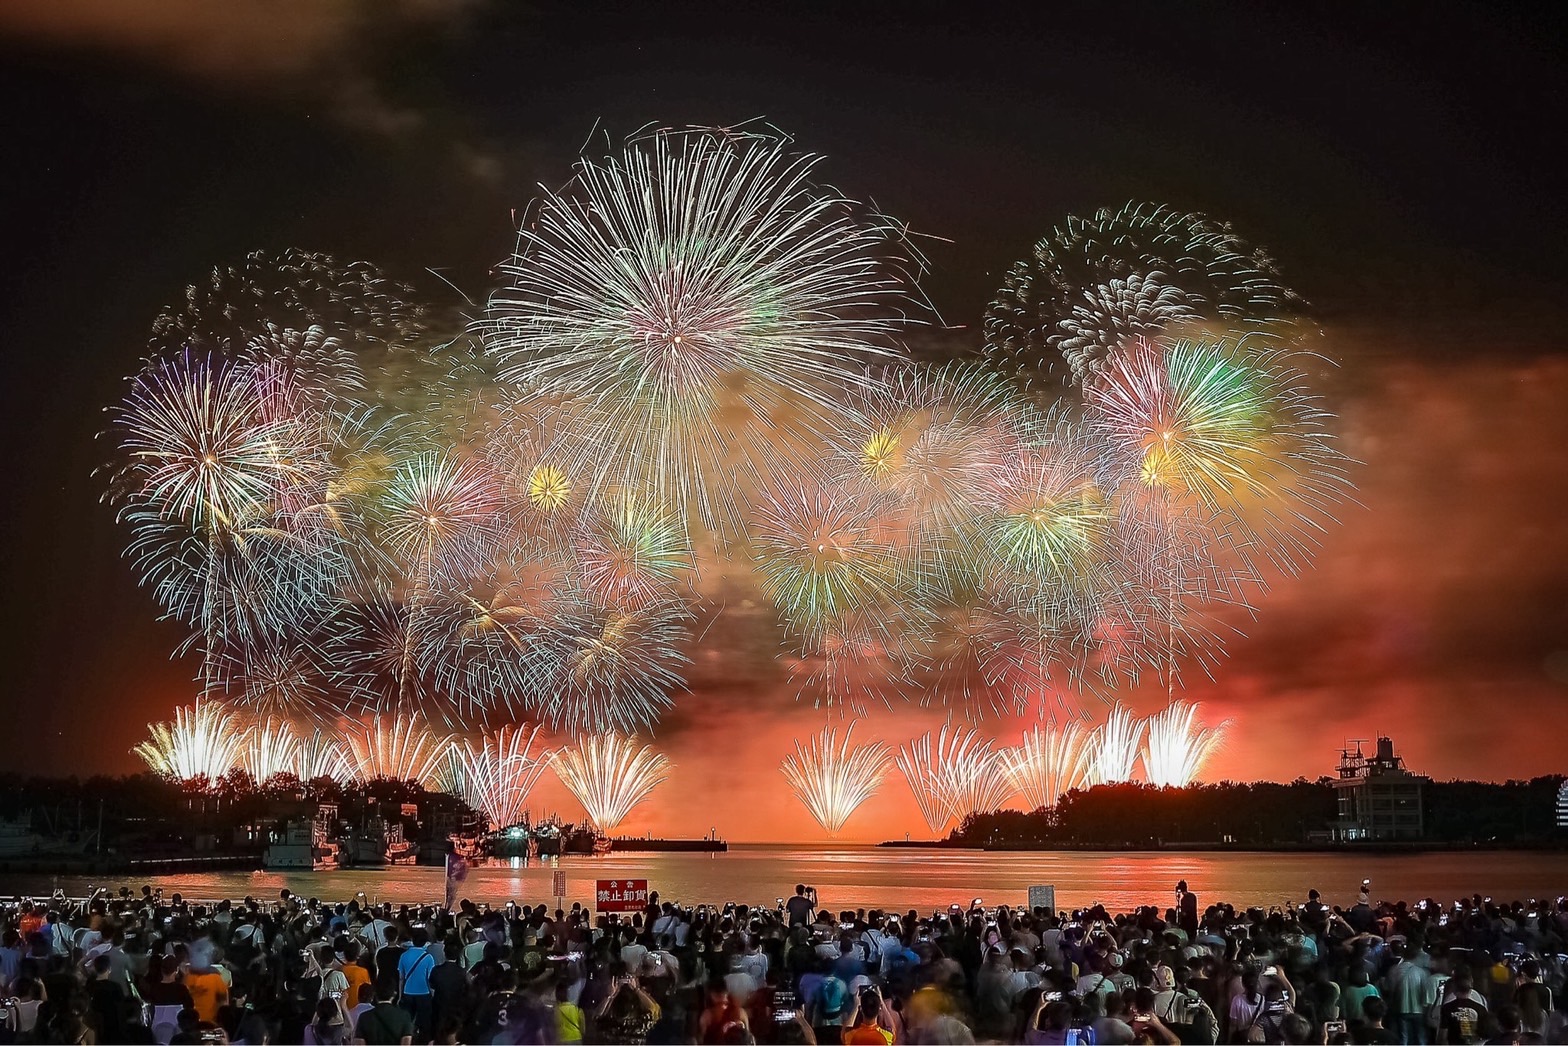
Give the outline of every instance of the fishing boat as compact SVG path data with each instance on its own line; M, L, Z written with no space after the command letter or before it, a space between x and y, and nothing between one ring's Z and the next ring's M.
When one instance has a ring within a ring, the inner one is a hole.
M345 867L368 868L414 864L418 855L418 846L405 838L403 823L372 816L344 836L342 861Z
M302 870L325 871L338 869L341 863L341 846L328 836L326 823L317 820L297 819L289 821L281 832L274 833L263 855L263 867L268 870Z

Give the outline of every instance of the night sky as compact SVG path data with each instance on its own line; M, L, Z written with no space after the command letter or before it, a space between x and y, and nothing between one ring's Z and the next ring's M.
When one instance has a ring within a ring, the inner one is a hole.
M1563 14L1544 7L1452 4L1132 6L845 4L524 4L426 0L388 2L13 0L0 6L0 89L4 98L0 201L7 256L0 291L4 447L5 764L34 772L133 771L129 747L193 693L190 666L166 660L181 634L136 586L94 469L110 452L94 435L144 350L149 322L192 281L253 249L295 246L374 262L435 297L484 299L537 183L561 184L585 140L619 140L648 124L727 125L761 117L827 157L826 177L932 237L925 291L948 326L942 344L974 346L981 312L1005 269L1066 214L1142 198L1212 213L1271 251L1326 330L1318 349L1340 365L1317 379L1338 414L1358 493L1308 575L1275 583L1212 680L1189 679L1189 693L1233 723L1230 743L1206 776L1286 778L1328 772L1342 739L1390 733L1413 768L1440 777L1512 778L1565 770L1560 737L1568 715L1568 353L1560 131L1566 125ZM667 791L628 828L800 839L818 834L783 792L777 760L823 717L731 650L701 649L695 687L658 737L679 768ZM918 824L901 782L890 781L848 828L872 839ZM941 713L901 710L877 715L876 729L895 743L935 722ZM1134 705L1152 712L1164 695L1132 693Z

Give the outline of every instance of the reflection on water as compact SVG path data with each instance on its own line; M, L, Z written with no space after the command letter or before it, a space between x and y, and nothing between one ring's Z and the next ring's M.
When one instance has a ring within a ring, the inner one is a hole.
M460 894L497 905L509 899L549 904L552 872L566 872L567 902L590 900L596 878L646 878L663 899L715 904L731 901L771 905L798 883L814 885L826 906L933 909L982 897L987 904L1025 904L1029 885L1054 885L1060 905L1079 906L1102 902L1114 909L1168 902L1176 881L1185 878L1204 902L1223 899L1239 905L1299 902L1316 886L1331 903L1353 903L1361 878L1372 877L1376 897L1452 899L1477 892L1503 899L1555 896L1568 890L1568 866L1560 855L1492 852L1407 854L1141 853L995 853L923 849L821 848L781 845L737 845L726 854L632 853L526 862L518 858L472 869ZM345 899L362 890L372 901L439 902L443 889L443 870L432 867L395 867L377 871L181 873L145 880L191 898L274 896L281 888L324 899ZM2 875L0 894L45 894L58 885L75 897L102 883L78 876Z

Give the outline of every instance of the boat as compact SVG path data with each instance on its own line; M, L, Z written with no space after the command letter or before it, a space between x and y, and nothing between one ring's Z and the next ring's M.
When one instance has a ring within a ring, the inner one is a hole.
M486 835L476 832L456 832L448 835L447 839L451 846L452 853L470 862L481 860L489 856L489 848Z
M274 834L263 854L263 867L268 870L305 870L320 871L335 870L340 866L341 850L339 844L328 836L326 823L317 820L297 819L287 822L283 830Z
M485 838L490 856L501 858L525 858L530 860L541 857L557 857L565 855L588 856L608 852L609 842L590 825L581 826L562 823L553 819L536 824L523 822L489 833Z
M86 845L85 840L74 841L57 837L48 837L35 832L32 827L32 818L30 812L15 820L0 818L0 859L83 852Z
M342 862L345 867L372 868L394 865L413 865L418 857L418 846L405 838L404 827L401 822L386 820L380 817L372 817L342 837L343 848Z

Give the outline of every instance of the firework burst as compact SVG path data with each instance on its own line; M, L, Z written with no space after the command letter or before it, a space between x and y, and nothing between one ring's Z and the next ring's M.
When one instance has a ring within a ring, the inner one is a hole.
M1162 787L1183 787L1195 780L1202 767L1222 744L1226 723L1210 729L1199 726L1197 720L1199 704L1177 701L1147 720L1148 741L1143 751L1143 763L1149 783Z
M684 528L666 514L653 508L641 506L631 499L625 498L591 512L576 543L577 560L581 569L584 588L605 606L633 608L672 596L683 574L691 567L692 559Z
M1109 358L1125 337L1172 331L1197 321L1234 332L1289 330L1303 303L1283 285L1267 253L1245 242L1226 225L1198 214L1185 214L1162 205L1130 203L1117 210L1103 209L1088 218L1074 216L1036 244L1031 258L1014 266L985 314L986 354L999 371L1018 376L1026 385L1048 384L1064 376L1081 383Z
M447 752L447 739L436 735L414 718L401 715L388 719L376 714L368 720L349 729L346 736L355 777L364 781L382 779L415 781L428 786L434 782L439 763Z
M194 706L176 709L173 723L149 724L151 739L136 746L133 750L154 772L183 781L199 779L216 780L238 765L250 734L235 716L220 705L209 701L198 701Z
M685 650L691 639L690 612L682 602L662 601L631 610L607 609L584 603L565 611L547 638L556 654L541 710L553 724L574 731L635 730L652 724L672 703L672 695L685 685L681 670L691 662Z
M1122 783L1131 780L1139 754L1139 748L1146 724L1134 717L1128 709L1118 703L1112 708L1106 722L1090 733L1084 749L1084 761L1086 780L1090 785Z
M329 778L341 782L353 780L355 773L349 754L341 740L317 728L309 737L301 738L297 750L297 762L295 770L302 781L311 781L321 778Z
M110 412L111 428L124 461L111 475L109 496L132 508L146 507L201 534L212 534L260 514L279 490L307 479L314 451L294 419L266 420L261 412L263 398L255 370L187 353L175 359L151 361L133 380L124 401Z
M863 745L852 745L852 724L840 743L829 726L803 746L796 740L794 754L785 757L781 766L794 794L830 836L836 836L850 815L877 790L887 770L890 754L887 746L879 742Z
M461 769L458 777L461 783L459 793L470 807L485 814L494 830L519 822L522 818L529 794L548 763L548 756L534 756L532 746L538 732L538 727L507 726L492 734L487 734L476 744L468 742L454 743L452 751Z
M860 394L858 408L862 418L849 441L858 460L845 472L883 495L908 540L915 548L968 535L976 515L989 501L1012 436L1029 415L1016 390L995 373L974 365L887 373L870 391Z
M1062 727L1044 730L1037 727L1025 733L1019 747L999 750L999 759L1012 789L1022 794L1032 810L1051 807L1060 795L1084 784L1086 735L1078 723L1069 723Z
M766 500L756 525L754 545L762 590L789 623L809 644L852 617L873 619L875 609L894 602L898 593L891 543L879 534L871 508L830 489L798 487Z
M571 746L554 753L551 763L562 783L579 800L593 824L601 831L608 832L617 827L634 807L648 797L657 786L666 780L672 767L668 760L648 746L638 746L635 737L613 733L582 738Z
M459 459L445 452L431 451L413 456L399 465L382 501L384 514L383 538L395 558L414 579L416 588L464 579L483 570L504 527L501 515L502 502L495 475L478 458Z
M711 525L738 522L737 476L766 477L790 461L789 448L802 442L813 446L847 413L837 390L865 383L864 358L889 354L890 336L902 322L903 280L887 267L889 246L903 243L902 228L813 183L818 157L793 155L781 139L724 131L660 131L630 142L621 156L580 162L567 190L545 193L521 231L520 251L507 267L514 285L495 296L484 327L489 347L501 357L503 375L534 391L591 402L589 454L564 471L593 476L592 488L622 487L655 503L692 509Z
M259 784L280 773L298 773L301 742L287 722L268 717L255 723L248 733L248 739L239 756L239 765Z

